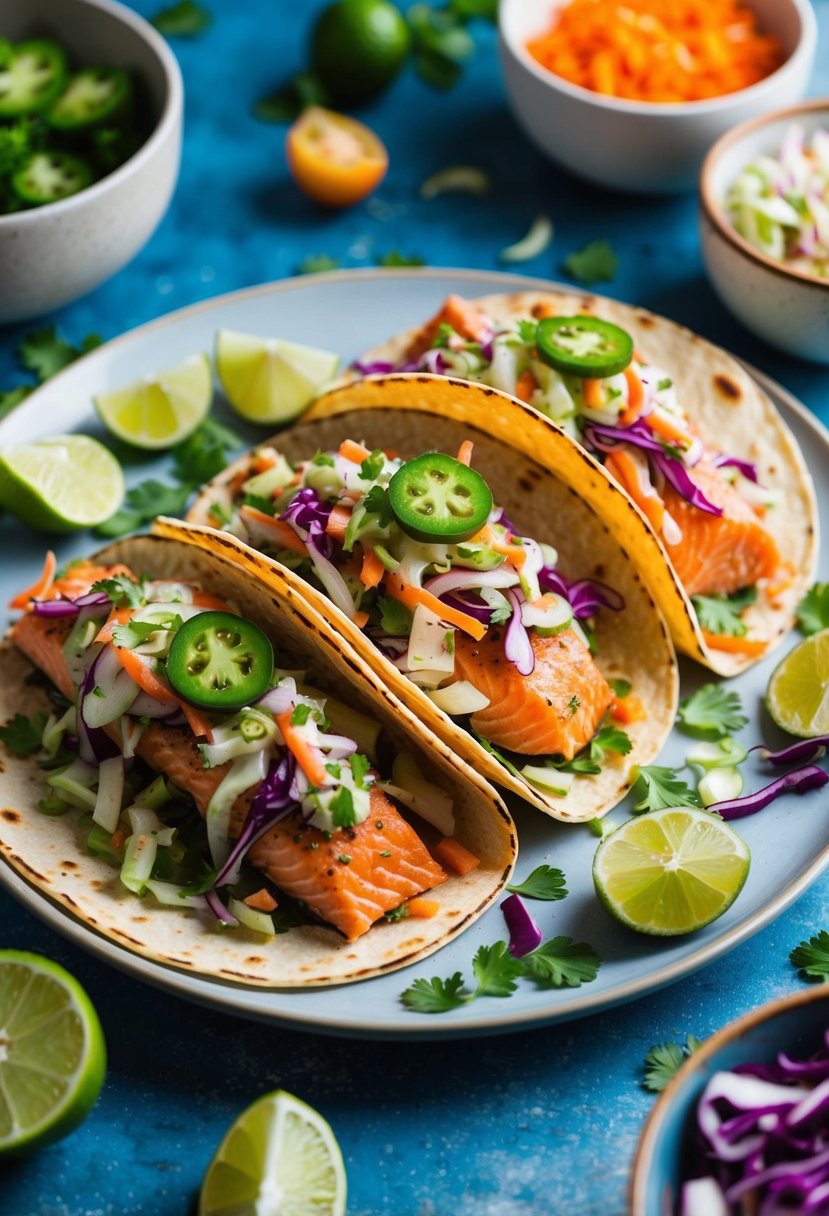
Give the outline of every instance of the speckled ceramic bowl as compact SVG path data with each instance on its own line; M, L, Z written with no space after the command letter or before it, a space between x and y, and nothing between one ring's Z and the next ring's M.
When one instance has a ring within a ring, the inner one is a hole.
M782 1049L796 1057L807 1057L823 1046L823 1035L829 1027L829 984L800 990L787 997L767 1003L730 1024L709 1039L679 1070L657 1101L642 1134L633 1166L629 1210L630 1216L671 1216L683 1176L683 1154L693 1132L696 1104L712 1074L742 1063L771 1061Z
M143 19L113 0L0 0L0 35L15 40L35 34L56 37L79 64L105 63L129 68L139 78L152 113L152 132L141 148L118 169L78 194L45 206L0 217L0 323L26 319L55 309L87 293L124 266L144 245L160 221L172 196L179 169L183 104L183 87L177 62L163 38Z
M789 268L762 253L736 232L722 205L729 187L743 166L760 154L775 154L790 123L799 122L808 137L818 127L829 129L829 98L805 102L744 123L721 138L707 154L700 179L700 235L704 261L713 286L727 307L752 331L771 344L793 355L829 364L829 280Z
M750 0L762 29L778 36L786 58L779 69L753 86L724 96L691 103L647 103L604 96L571 83L543 68L526 50L527 41L549 29L553 14L569 0L501 0L499 11L500 50L508 94L519 123L544 154L581 176L605 186L642 193L671 193L693 190L705 152L726 130L748 118L797 101L805 94L817 42L816 20L809 0Z

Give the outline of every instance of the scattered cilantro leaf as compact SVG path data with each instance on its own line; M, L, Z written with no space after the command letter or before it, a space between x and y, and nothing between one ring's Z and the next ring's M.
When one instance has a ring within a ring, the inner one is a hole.
M806 637L829 626L829 583L817 583L812 585L806 595L801 601L797 610L797 620L799 629Z
M568 703L568 710L571 716L575 714L581 705L581 702L578 696L574 694Z
M459 1008L471 998L471 994L464 990L464 981L460 972L456 972L446 980L435 977L429 980L421 978L414 981L411 986L402 993L401 1000L405 1007L413 1011L423 1013L440 1013Z
M305 275L329 272L338 269L341 265L341 261L331 257L324 253L306 256L297 266L297 273L301 275Z
M362 461L360 468L360 478L367 481L374 481L380 475L385 463L385 453L380 449L375 449L368 458Z
M498 604L492 608L492 612L490 618L490 625L497 625L504 624L510 619L513 610L511 604L504 598L502 603Z
M517 988L517 980L524 972L523 961L512 955L506 942L498 941L489 946L483 944L474 955L472 966L478 984L472 999L485 995L500 997L510 996Z
M630 681L623 679L610 679L608 682L614 693L617 698L623 699L629 695L632 689Z
M190 37L200 34L212 24L213 18L212 13L194 0L177 0L179 1L158 11L150 20L157 30L166 37Z
M330 99L326 90L319 78L312 72L302 72L294 75L285 85L254 103L252 110L253 116L262 122L273 123L291 123L308 107L314 105L326 106L330 104Z
M805 980L816 981L829 981L829 933L825 930L821 930L807 941L802 941L789 955L789 959L793 966L799 969L800 977Z
M486 751L502 764L506 770L523 781L524 779L516 766L487 740L473 729L472 733L484 749Z
M352 791L347 786L342 785L332 799L330 804L333 826L338 829L355 826L356 816Z
M740 613L746 608L755 602L757 594L756 587L749 587L728 595L715 595L711 596L697 595L691 598L702 628L711 633L739 637L745 636L748 628Z
M354 781L357 788L362 789L368 788L368 784L365 779L371 768L371 762L368 757L360 753L353 753L349 759L349 763Z
M43 383L61 370L101 344L102 339L96 334L87 336L82 342L80 347L73 346L59 335L55 326L48 326L27 335L21 343L18 352L20 363L25 369L34 373L39 383Z
M558 936L541 945L521 959L527 973L540 985L553 988L576 987L595 979L602 961L592 947L585 943L574 943L570 937Z
M217 420L208 417L185 439L173 447L174 474L183 483L198 485L210 480L227 466L229 451L242 448L244 442L238 434Z
M402 254L395 249L386 254L380 255L376 258L377 265L387 268L404 267L418 267L426 265L425 258L419 255L406 255Z
M548 901L555 901L565 898L568 893L565 885L566 879L562 871L545 864L542 864L532 871L522 883L507 884L507 890L527 898Z
M378 527L383 528L389 525L393 519L393 514L390 504L387 490L379 485L374 485L364 499L363 504L365 513L378 515Z
M518 324L518 335L522 343L531 346L535 345L537 334L538 322L525 319L521 319Z
M142 581L137 582L123 574L116 574L109 578L97 581L90 588L90 592L101 592L107 595L113 607L123 607L138 608L145 602L146 590Z
M687 1035L684 1043L668 1042L653 1045L647 1052L644 1059L644 1068L643 1087L652 1092L662 1092L680 1067L700 1046L701 1042L696 1036Z
M0 420L7 416L18 404L27 397L32 390L30 386L26 385L20 385L12 389L5 391L0 391Z
M432 341L432 349L448 349L452 339L459 336L454 328L449 323L441 322Z
M194 488L189 484L174 486L163 483L155 479L149 479L133 487L127 492L122 509L94 529L96 534L106 537L116 537L138 529L160 515L180 516Z
M412 625L412 613L400 602L385 596L381 596L376 603L380 613L381 626L384 632L392 636L406 637L410 634Z
M311 713L311 706L304 703L300 703L294 707L291 717L291 725L301 726L306 724Z
M619 264L619 260L608 240L596 240L589 243L581 249L570 254L563 264L563 270L571 278L581 283L590 284L601 281L608 282L614 280Z
M623 756L629 754L632 748L632 741L625 731L612 725L606 725L601 728L589 745L588 752L590 759L600 765L610 752Z
M568 772L585 775L595 775L601 772L601 768L599 764L592 760L588 754L581 754L566 762L553 762L552 766L559 771Z
M707 738L723 738L747 725L748 719L744 713L739 694L714 683L707 683L699 688L690 696L680 703L679 714L680 726L688 733L700 735Z
M400 921L409 918L410 914L410 910L406 904L402 904L395 908L388 911L383 915L385 920L392 923Z
M664 766L653 765L649 766L639 766L637 778L633 790L637 800L634 807L635 812L658 810L668 807L699 807L701 803L698 794L671 769Z
M28 758L41 748L43 732L48 716L40 710L30 718L23 714L17 712L7 725L0 727L0 739L13 754L21 758Z
M169 622L161 623L149 621L143 622L132 620L125 624L114 625L112 632L115 645L119 647L133 648L147 640L154 633L160 631L175 631L183 624L181 616L177 616Z

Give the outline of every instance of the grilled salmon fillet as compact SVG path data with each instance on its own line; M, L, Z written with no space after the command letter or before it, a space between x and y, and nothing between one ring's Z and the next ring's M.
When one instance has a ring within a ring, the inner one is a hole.
M530 634L536 669L524 677L505 656L501 630L495 627L482 641L475 641L458 631L455 643L455 673L458 679L466 680L490 699L490 705L471 715L470 722L473 729L496 746L527 755L561 755L568 761L590 741L611 704L614 695L581 639L570 629L549 637Z
M447 876L388 797L376 785L371 792L369 818L352 828L340 830L327 839L324 833L303 823L300 813L273 825L251 850L248 859L285 893L301 900L317 915L353 941L367 931L375 921L407 899L441 884ZM206 769L192 733L185 726L172 726L154 720L142 734L135 752L155 771L162 773L176 786L192 796L200 813L204 815L211 797L230 767L226 764ZM73 698L75 691L61 650L72 625L63 618L51 619L27 614L13 626L11 636L15 645L66 695ZM247 815L255 790L249 790L239 797L232 808L232 832L237 836ZM106 729L117 738L115 726Z

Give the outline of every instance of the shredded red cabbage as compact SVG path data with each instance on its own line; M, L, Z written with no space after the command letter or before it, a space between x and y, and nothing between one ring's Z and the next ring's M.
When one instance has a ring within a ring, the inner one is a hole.
M84 719L83 708L86 696L92 692L96 685L97 667L106 650L101 650L92 662L85 675L78 694L78 711L77 716L79 743L78 747L80 758L87 762L95 764L118 753L118 749L102 727L89 727Z
M829 782L829 775L822 769L812 764L789 772L752 794L738 798L715 803L707 809L718 814L725 820L731 820L749 816L766 807L784 793L789 792L801 794L821 787Z
M323 501L317 491L310 487L305 487L298 491L280 517L284 521L307 532L313 522L318 524L322 533L325 533L332 507Z
M535 667L535 656L529 635L522 621L521 606L521 600L514 590L508 589L505 594L512 604L513 610L504 635L504 652L507 659L514 664L520 674L526 676L531 675Z
M238 923L236 919L229 911L218 895L215 889L210 889L205 894L205 899L210 909L218 921L223 924L230 926L236 926Z
M448 606L454 608L489 626L494 609L482 601L475 593L446 593L440 597L442 602Z
M722 509L712 504L695 484L682 460L668 455L663 442L659 441L641 417L627 427L615 427L592 422L585 426L583 434L589 445L603 452L612 452L621 444L628 444L647 452L650 460L670 485L688 502L699 509L718 516L722 514Z
M735 467L748 479L756 484L758 481L758 477L756 465L752 462L731 456L721 454L713 457L712 464L716 467Z
M671 457L663 450L652 453L650 459L668 483L691 505L702 511L718 516L723 514L722 508L710 502L692 479L687 468L682 461Z
M274 824L299 809L299 803L292 793L296 766L292 753L286 751L278 762L272 761L266 776L253 798L241 832L224 864L216 875L215 886L231 885L238 880L242 860L249 850Z
M109 608L110 602L108 596L104 593L97 592L86 594L73 600L68 598L60 598L46 601L36 600L32 602L32 612L36 615L51 618L66 616L77 616L85 609Z
M792 763L803 764L816 762L824 756L829 746L829 734L808 739L801 739L775 752L771 751L763 745L759 745L749 750L759 751L761 759L765 760L776 767Z
M387 374L395 371L395 365L388 361L379 360L369 361L356 360L352 362L351 367L361 375L365 376L379 374Z
M509 933L509 950L516 957L522 957L540 946L543 939L541 932L535 923L521 898L518 894L512 894L502 902L501 906Z
M576 619L586 619L594 616L601 606L614 611L622 611L626 605L623 596L605 583L592 579L568 580L553 567L545 565L539 573L538 578L542 591L549 591L563 596L570 604Z

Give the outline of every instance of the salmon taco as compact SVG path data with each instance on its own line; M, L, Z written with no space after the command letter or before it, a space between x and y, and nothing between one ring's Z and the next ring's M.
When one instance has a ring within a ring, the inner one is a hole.
M494 432L471 423L489 403L485 389L433 381L421 386L432 407L389 407L383 386L366 381L345 387L324 400L325 411L242 457L204 490L191 511L189 536L211 550L220 543L248 568L260 567L264 552L276 579L288 578L321 617L335 624L436 737L449 745L489 779L561 820L579 821L601 816L625 795L637 765L652 762L672 726L677 694L676 660L662 618L630 559L595 513L545 467ZM535 414L528 418L531 445L545 436L572 449L572 443ZM176 535L176 524L161 521L156 526Z
M273 574L258 580L236 563L179 540L140 536L117 543L56 575L51 554L40 581L12 601L21 614L0 646L0 720L7 751L0 774L0 862L72 915L125 949L175 968L232 982L273 987L307 987L356 980L409 964L439 947L473 921L497 896L512 870L517 846L511 817L490 788L440 740L425 740L419 721L384 686L370 665Z
M385 374L399 369L471 380L512 395L546 415L603 465L609 477L601 488L603 514L621 540L631 546L665 614L678 647L721 674L732 675L761 658L790 629L797 604L812 580L818 544L816 503L812 483L796 441L757 382L727 353L670 321L613 300L555 291L489 296L470 302L453 295L427 323L366 352L354 366L357 374ZM612 489L620 486L642 515L638 526Z

